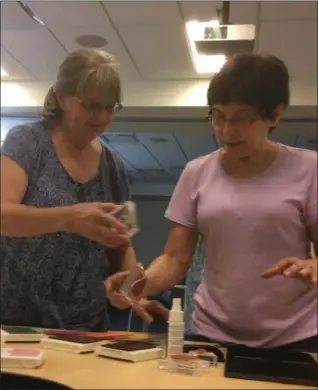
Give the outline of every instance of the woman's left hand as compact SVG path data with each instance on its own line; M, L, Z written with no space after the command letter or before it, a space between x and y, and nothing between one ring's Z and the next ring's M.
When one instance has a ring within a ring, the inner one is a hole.
M314 287L317 283L317 259L313 259L303 260L296 258L285 258L280 260L277 264L266 271L262 275L263 278L271 278L278 275L282 275L289 278L298 278L303 282L310 288Z
M168 321L169 317L169 310L163 305L159 302L155 300L141 299L139 302L140 306L142 307L144 311L148 313L148 315L152 318L152 322L154 320L164 321Z
M121 309L125 309L131 307L137 315L143 319L147 324L151 323L155 319L162 319L168 322L169 314L169 310L159 302L146 299L142 294L145 289L147 281L144 277L134 283L132 287L133 293L136 298L136 302L132 302L127 299L121 291L121 287L128 275L130 271L123 271L115 274L106 279L104 283L107 297L114 306Z

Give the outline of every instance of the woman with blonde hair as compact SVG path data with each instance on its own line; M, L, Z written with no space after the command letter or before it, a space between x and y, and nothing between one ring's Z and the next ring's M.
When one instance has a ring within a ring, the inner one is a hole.
M1 324L36 326L40 327L84 329L97 331L109 328L104 281L111 271L129 269L136 261L135 254L124 226L110 214L118 204L129 198L127 175L122 161L100 141L99 136L114 118L115 112L121 108L121 84L115 59L108 52L92 49L81 49L70 54L59 67L57 80L46 96L43 108L43 119L29 124L18 126L10 130L1 149L1 237L2 245L1 268Z

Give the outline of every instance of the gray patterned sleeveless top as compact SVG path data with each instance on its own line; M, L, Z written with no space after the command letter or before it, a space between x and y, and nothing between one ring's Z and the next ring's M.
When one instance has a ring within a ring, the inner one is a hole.
M61 232L23 238L1 237L1 324L24 325L43 327L91 330L103 330L109 327L104 282L109 273L109 265L106 248L81 236L69 233ZM128 179L122 162L106 145L103 149L99 172L97 176L85 184L80 184L74 181L64 168L56 154L50 131L42 120L10 129L2 146L1 154L15 160L29 175L28 187L22 204L37 207L50 207L70 205L82 202L122 202L129 198Z

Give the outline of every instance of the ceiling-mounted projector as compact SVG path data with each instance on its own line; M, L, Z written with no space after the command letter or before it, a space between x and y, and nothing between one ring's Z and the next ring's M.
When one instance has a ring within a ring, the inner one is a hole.
M198 54L213 55L222 54L228 57L244 52L254 52L255 36L255 25L221 25L216 27L207 26L202 29L202 38L198 37L195 41L195 46Z
M255 25L246 24L242 25L228 24L221 24L216 19L208 22L190 21L186 23L186 28L189 46L196 69L198 73L214 73L218 71L229 57L244 52L253 52L255 43Z

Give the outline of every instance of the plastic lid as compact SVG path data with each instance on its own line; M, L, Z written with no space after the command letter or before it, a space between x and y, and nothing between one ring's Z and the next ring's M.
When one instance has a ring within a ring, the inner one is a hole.
M182 311L181 302L182 302L181 298L174 298L173 300L172 311Z

